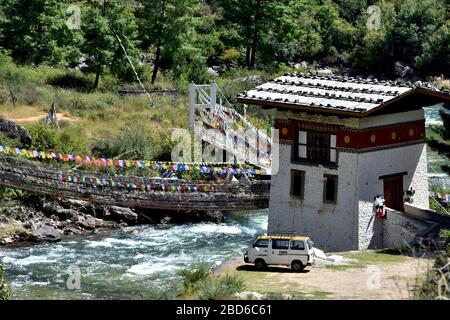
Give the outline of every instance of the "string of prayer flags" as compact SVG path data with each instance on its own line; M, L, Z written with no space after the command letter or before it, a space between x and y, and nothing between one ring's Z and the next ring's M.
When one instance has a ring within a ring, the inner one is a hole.
M255 175L261 175L261 170L249 165L240 165L225 163L221 164L195 163L179 163L155 161L129 160L102 158L96 158L88 156L84 156L68 154L62 154L58 152L44 151L31 149L29 150L22 148L11 148L7 146L0 146L0 153L38 159L57 160L64 162L74 162L78 164L86 164L107 167L134 168L148 168L159 171L163 170L180 171L198 171L202 173L211 174L211 173L224 174L230 173L234 174L247 173Z

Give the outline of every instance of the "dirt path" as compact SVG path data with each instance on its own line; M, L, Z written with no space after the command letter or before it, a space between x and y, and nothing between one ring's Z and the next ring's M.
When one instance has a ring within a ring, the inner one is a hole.
M244 264L240 262L230 263L223 268L227 270L235 270L246 280L247 290L272 295L288 294L300 298L328 299L409 299L413 296L411 291L416 283L417 278L432 266L433 260L429 259L406 257L401 257L402 262L369 263L355 267L338 270L325 268L309 267L301 273L292 273L289 268L279 267L272 267L263 272L256 271L253 265Z
M40 114L35 116L23 117L8 117L8 119L19 123L30 122L34 122L43 120L47 115L46 113L42 113ZM63 114L57 113L56 116L58 121L75 121L78 119L71 117L66 116Z

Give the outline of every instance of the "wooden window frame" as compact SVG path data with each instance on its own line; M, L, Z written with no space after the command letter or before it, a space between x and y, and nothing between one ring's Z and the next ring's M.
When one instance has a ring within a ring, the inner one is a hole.
M338 162L338 153L336 144L336 133L327 131L316 131L299 128L297 128L295 132L294 143L292 153L292 161L295 162L309 164L320 164L332 167L336 167ZM309 136L313 134L318 135L328 136L329 140L329 147L319 147L309 144L311 137ZM327 150L329 154L329 160L322 160L312 159L310 156L310 148L320 149L323 150ZM306 132L306 143L300 143L299 138L300 132ZM306 157L301 157L299 151L300 147L304 147L306 151ZM335 136L334 145L333 147L332 143L332 136ZM333 161L331 160L333 150L335 160Z
M295 199L303 200L304 199L305 181L305 171L292 169L291 172L291 179L290 194L291 196L297 198ZM294 194L294 181L295 177L300 177L300 183L301 187L300 194Z
M327 204L335 204L337 203L338 189L338 176L336 175L328 174L324 174L323 194L323 202ZM328 179L331 178L335 181L334 195L333 198L334 198L333 201L327 200L327 187Z

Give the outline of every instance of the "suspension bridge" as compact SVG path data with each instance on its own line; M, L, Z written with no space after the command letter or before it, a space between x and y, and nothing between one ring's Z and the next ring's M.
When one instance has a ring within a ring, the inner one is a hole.
M135 208L142 208L181 211L200 211L211 210L232 211L251 210L265 208L269 206L270 181L259 180L248 176L247 172L228 170L227 174L218 174L214 169L211 173L211 180L199 181L190 181L174 178L175 174L170 168L159 170L159 174L152 176L134 176L123 174L113 174L82 170L75 168L65 169L48 161L34 161L2 152L0 156L0 185L52 197L75 199L102 205L112 205ZM252 150L258 155L251 164L257 167L262 174L270 172L270 152L259 153L259 146L263 145L270 151L271 139L234 110L215 84L207 86L190 84L190 124L199 121L208 129L231 130L233 135L240 139L236 142ZM207 134L208 130L202 130L202 140L230 153L237 158L241 156L242 150L218 140ZM253 141L243 138L249 130L257 137ZM32 150L36 154L33 158L46 159L45 155L39 158L38 151ZM60 159L67 156L59 155ZM229 164L229 168L234 164Z

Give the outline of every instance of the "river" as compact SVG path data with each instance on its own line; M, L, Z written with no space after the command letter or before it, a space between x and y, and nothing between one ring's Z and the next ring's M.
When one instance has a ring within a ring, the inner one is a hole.
M4 248L0 248L0 262L7 270L6 275L13 291L12 299L152 299L175 298L176 287L180 284L178 272L184 269L191 269L201 264L213 267L228 259L242 258L244 250L254 236L265 231L267 227L267 210L233 213L227 214L224 224L202 223L196 224L130 227L118 230L112 230L105 235L82 236L68 239L56 244L42 244ZM73 290L77 283L69 281L79 271L80 277L80 289Z

